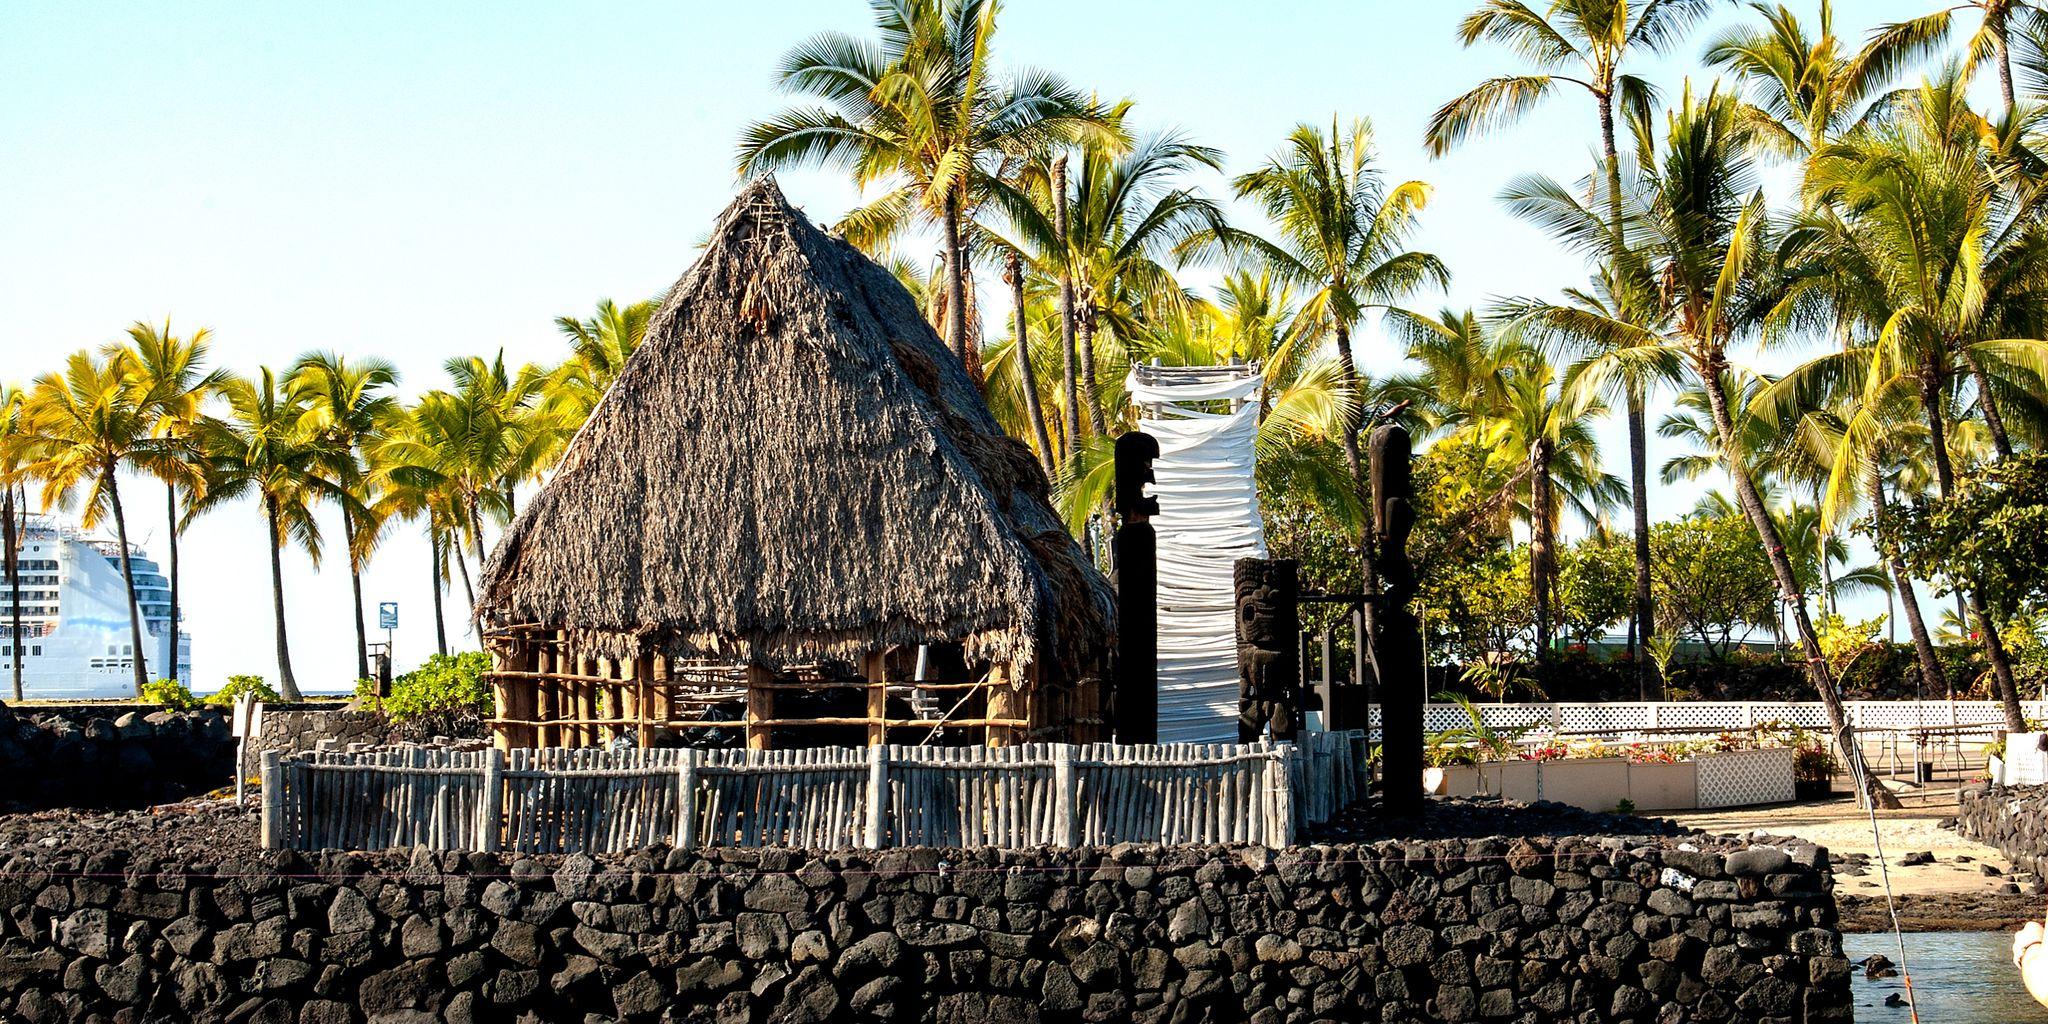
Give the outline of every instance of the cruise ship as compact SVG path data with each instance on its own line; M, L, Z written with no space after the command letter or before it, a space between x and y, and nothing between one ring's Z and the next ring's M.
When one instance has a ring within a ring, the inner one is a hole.
M12 637L14 589L5 565L0 563L0 689L9 689L16 656L21 658L24 695L30 699L80 699L133 697L133 648L119 546L115 541L94 537L44 516L29 516L14 570L20 577L21 637ZM175 664L175 677L190 687L190 634L171 635L168 580L137 545L128 551L143 625L146 669L151 679L173 677L167 666Z

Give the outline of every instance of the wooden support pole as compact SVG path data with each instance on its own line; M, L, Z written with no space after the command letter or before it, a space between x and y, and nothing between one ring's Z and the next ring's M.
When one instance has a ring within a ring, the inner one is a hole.
M872 748L887 744L887 706L886 651L875 651L866 656L866 712L870 721L867 730L867 745Z
M283 787L279 750L268 749L263 752L261 760L261 823L262 845L265 849L282 849L285 845L283 813Z
M882 849L886 842L890 798L888 776L889 748L886 744L868 748L868 763L867 800L864 844L867 849Z
M480 852L495 852L499 850L502 825L503 791L506 754L499 748L484 752L481 796L477 824L476 849Z
M1080 838L1080 816L1077 768L1075 762L1075 745L1068 743L1054 744L1055 767L1055 823L1059 830L1057 845L1067 848L1078 847Z
M772 675L764 666L749 664L746 675L747 685L745 711L746 749L763 750L770 748L770 727L764 724L774 719L774 691L761 685L771 681Z
M698 767L702 752L696 749L685 749L678 770L677 817L673 845L678 849L692 849L698 844L698 809L697 805Z
M992 720L1027 719L1023 713L1024 695L1018 684L1019 677L1014 666L1004 663L990 665L986 695L986 718ZM1015 742L1014 730L1009 727L991 725L984 728L985 744L990 747L1007 747Z
M1276 847L1291 845L1296 830L1292 780L1295 756L1294 743L1278 743L1276 754L1268 763L1267 780L1273 808L1272 825L1275 834L1268 835L1266 845Z

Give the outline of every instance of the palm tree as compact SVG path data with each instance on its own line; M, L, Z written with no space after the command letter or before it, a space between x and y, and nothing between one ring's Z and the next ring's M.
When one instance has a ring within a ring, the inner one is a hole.
M1527 189L1530 207L1566 242L1608 257L1632 277L1656 280L1667 303L1669 331L1660 344L1637 346L1626 359L1610 359L1610 364L1679 359L1707 397L1709 417L1740 508L1758 534L1805 657L1808 677L1824 705L1832 734L1844 758L1856 757L1853 730L1843 712L1840 694L1809 617L1803 591L1780 530L1761 497L1754 467L1748 462L1727 389L1729 340L1760 328L1771 239L1763 196L1755 184L1753 129L1737 98L1716 88L1697 96L1688 82L1679 106L1668 113L1661 145L1650 122L1632 123L1642 177L1630 226L1639 239L1627 249L1618 248L1605 224L1553 183ZM1897 799L1866 778L1867 798L1881 805L1894 805Z
M2038 283L2048 265L2048 239L2031 213L2007 209L1990 162L1978 142L1981 121L1964 102L1967 74L1956 66L1895 100L1889 117L1830 146L1809 165L1808 180L1816 205L1800 217L1788 239L1787 256L1801 265L1772 312L1782 331L1831 320L1851 332L1842 350L1811 361L1789 376L1773 396L1772 415L1853 397L1854 412L1842 420L1845 438L1831 471L1830 492L1852 494L1867 470L1872 449L1892 428L1889 418L1916 405L1925 427L1925 442L1941 494L1951 493L1956 477L1949 438L1964 382L1976 384L1975 404L2001 457L2013 450L2000 410L2000 394L2037 394L2048 362L2048 343L2000 336L2004 327L2037 321L2035 314L2014 307L2039 302ZM2010 658L1981 598L1969 599L2011 728L2025 727Z
M1029 310L1026 298L1026 278L1022 256L1015 248L1006 248L1004 255L1004 279L1011 292L1013 307L1013 334L1012 345L1027 417L1030 423L1041 467L1050 479L1056 475L1058 454L1053 447L1041 402L1029 339Z
M1865 118L1885 81L1877 76L1884 69L1846 53L1843 41L1833 31L1832 2L1819 0L1819 37L1810 37L1796 15L1784 5L1749 4L1764 24L1732 26L1707 44L1703 60L1709 67L1725 69L1750 95L1746 107L1756 142L1789 159L1808 160Z
M1070 195L1052 195L1053 176L1026 173L1015 187L1002 182L991 189L992 205L1003 213L1007 233L989 232L1003 250L1036 254L1035 270L1059 282L1061 303L1071 303L1078 341L1079 389L1075 399L1085 407L1090 428L1099 437L1107 432L1104 392L1098 385L1098 367L1126 365L1130 343L1146 332L1148 322L1186 306L1186 297L1168 266L1226 238L1229 230L1218 205L1185 183L1185 176L1199 169L1221 169L1221 153L1169 130L1138 139L1126 153L1084 148L1076 172L1068 176ZM1121 123L1126 108L1120 104L1111 114Z
M1483 39L1504 45L1535 66L1539 73L1493 77L1440 108L1431 119L1425 143L1439 157L1467 138L1517 121L1561 86L1582 88L1594 101L1598 116L1604 190L1605 222L1616 248L1625 248L1621 166L1616 127L1617 108L1646 123L1656 92L1647 81L1622 70L1633 54L1660 52L1675 44L1714 5L1712 0L1649 0L1638 4L1579 0L1556 0L1540 13L1518 0L1487 0L1460 24L1460 41L1468 47ZM1647 641L1654 626L1649 535L1646 397L1636 373L1622 377L1628 431L1636 581L1634 642ZM1602 311L1624 323L1639 304L1631 303Z
M559 445L559 425L534 406L546 379L531 366L509 374L501 353L491 362L476 357L452 359L445 366L455 387L425 393L378 446L376 484L401 496L392 506L400 515L427 515L440 555L457 566L473 610L475 589L468 558L482 565L485 522L509 522L515 507L514 485L534 475L546 454Z
M1115 145L1120 133L1107 113L1053 74L1022 68L1000 81L990 61L999 4L992 0L894 0L874 5L877 39L866 40L839 33L818 34L785 55L778 77L782 89L818 100L819 106L794 108L744 130L739 146L739 172L751 174L786 166L833 164L849 169L860 187L887 182L884 193L847 215L839 229L848 239L872 252L911 223L935 223L942 237L946 269L946 341L967 366L975 365L965 312L972 292L967 241L968 222L994 172L989 164L1003 157L1023 158L1057 144L1087 141Z
M329 500L342 505L346 522L362 508L342 484L320 474L343 462L346 453L327 431L311 429L305 399L267 366L253 379L231 378L220 387L230 409L227 418L209 424L204 443L210 462L209 486L188 508L187 521L228 502L254 497L262 513L270 559L276 652L282 697L297 701L301 696L290 656L281 557L285 544L300 548L318 565L323 541L314 509L318 501Z
M391 363L373 359L351 361L338 353L325 351L305 354L295 364L285 385L293 404L303 408L304 428L318 437L331 461L320 468L326 480L333 482L336 493L349 497L341 505L344 547L348 558L357 646L358 678L370 678L367 632L361 581L371 541L378 533L363 521L375 504L364 455L396 407L396 398L390 394L399 377Z
M1414 180L1386 188L1374 159L1370 121L1357 118L1341 131L1334 117L1328 135L1308 123L1297 126L1282 149L1258 169L1233 179L1237 196L1255 201L1279 231L1277 243L1235 230L1226 236L1271 267L1279 278L1307 291L1301 307L1306 327L1333 336L1340 370L1339 385L1355 395L1360 393L1360 378L1350 335L1366 309L1386 309L1426 285L1447 286L1449 273L1435 256L1406 248L1428 196L1428 186ZM1363 410L1351 407L1340 438L1346 466L1362 503L1369 504L1358 442ZM1358 539L1362 550L1370 543L1368 531ZM1370 517L1361 529L1371 530Z
M175 652L182 619L180 596L181 487L191 493L204 486L206 473L199 440L206 401L228 377L225 369L204 370L211 332L203 327L184 340L173 334L168 317L160 327L139 321L130 326L127 353L147 411L156 420L150 431L162 444L140 463L165 484L168 536L169 632Z
M563 315L554 320L558 330L570 341L571 355L550 376L547 402L551 410L559 413L570 433L588 417L644 338L649 324L660 303L652 298L620 307L608 298L600 301L593 316L585 320Z
M22 456L19 443L22 430L24 397L20 390L12 386L0 386L0 573L4 573L10 589L10 621L6 647L10 660L13 699L18 703L24 700L21 609L21 583L18 572L18 556L25 513L25 503L16 475Z
M129 611L134 688L138 697L149 680L141 616L135 592L125 509L117 486L121 468L143 464L162 449L162 443L151 436L156 414L147 405L148 396L135 381L131 356L119 349L99 359L84 350L68 357L63 372L38 377L25 402L22 440L27 462L18 472L42 483L41 503L45 509L67 502L82 488L86 490L81 524L91 530L108 511L113 515Z
M1981 17L1977 31L1970 35L1965 48L1970 66L1979 66L1987 60L1996 64L2006 118L2012 118L2017 108L2012 69L2014 46L2020 46L2022 59L2038 66L2042 55L2041 32L2044 27L2043 6L2033 0L1960 0L1919 18L1885 25L1875 31L1857 60L1872 70L1868 73L1886 77L1910 66L1921 64L1946 53L1952 36L1954 13L1974 9Z

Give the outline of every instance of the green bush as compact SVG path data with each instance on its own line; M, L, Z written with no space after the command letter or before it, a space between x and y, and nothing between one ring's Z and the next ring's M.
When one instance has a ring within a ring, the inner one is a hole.
M168 679L159 679L144 686L140 698L142 703L158 705L173 711L187 711L198 707L200 703L186 686L176 680Z
M483 677L491 666L488 655L478 651L451 655L435 655L419 668L394 679L390 697L383 702L383 709L392 720L399 721L435 714L488 714L493 711L494 703L490 687Z
M223 706L232 706L238 698L246 694L260 702L275 703L281 700L280 695L266 683L262 676L255 675L231 675L220 689L206 698L206 703Z

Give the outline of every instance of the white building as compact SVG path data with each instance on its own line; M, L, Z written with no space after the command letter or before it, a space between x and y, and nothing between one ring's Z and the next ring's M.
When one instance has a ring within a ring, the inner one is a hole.
M114 541L91 537L41 516L30 516L17 558L22 636L12 637L12 614L15 588L5 566L0 564L0 688L10 682L16 657L20 657L25 696L31 699L70 699L132 696L134 652L119 547ZM168 580L139 547L131 547L130 557L138 603L143 620L145 667L150 679L173 677L191 685L190 634L171 635Z

